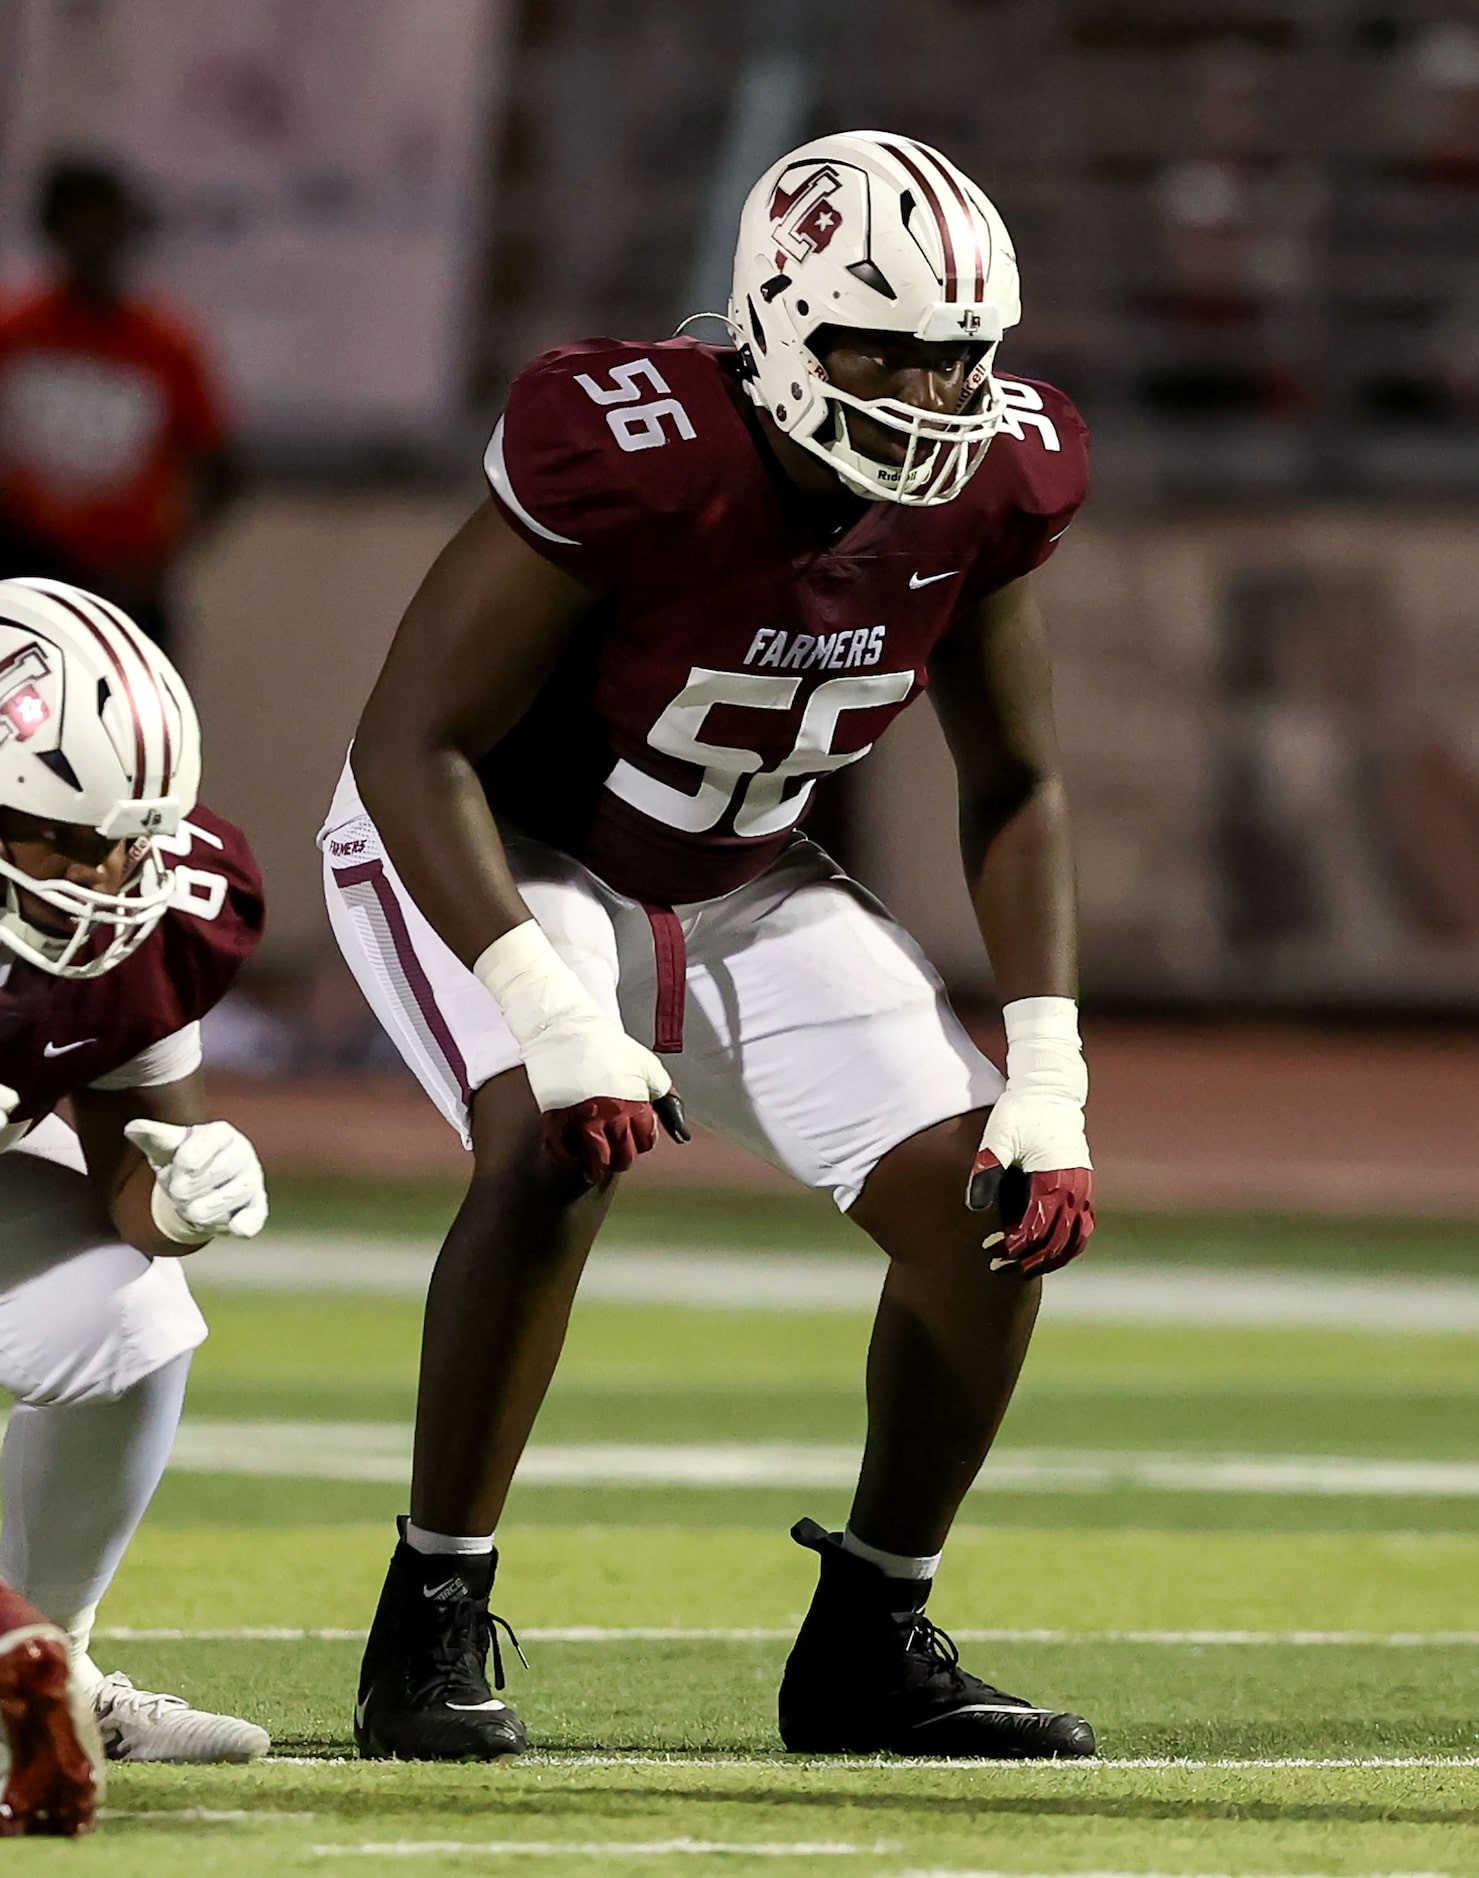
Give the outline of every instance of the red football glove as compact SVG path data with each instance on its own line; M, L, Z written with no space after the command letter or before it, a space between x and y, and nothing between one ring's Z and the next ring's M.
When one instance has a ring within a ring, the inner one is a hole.
M572 1106L547 1111L543 1117L543 1138L546 1149L561 1166L580 1171L594 1185L603 1187L612 1176L630 1170L639 1154L649 1151L656 1142L656 1116L672 1139L684 1143L691 1138L680 1097L673 1089L650 1103L597 1096Z
M992 1270L1012 1263L1028 1276L1055 1271L1083 1250L1094 1228L1092 1167L1082 1118L1088 1087L1072 999L1044 997L1016 1000L1004 1008L1008 1042L1006 1086L988 1119L968 1182L966 1204L974 1212L998 1206L1003 1229L984 1240L984 1249L996 1250Z
M1027 1174L1019 1167L1004 1168L994 1153L982 1147L974 1161L968 1189L967 1206L978 1213L999 1205L1003 1228L1001 1236L983 1241L985 1249L1000 1248L992 1263L993 1270L1015 1263L1025 1275L1039 1276L1059 1269L1084 1249L1094 1229L1092 1168L1061 1169Z
M594 1185L603 1186L656 1144L655 1114L675 1142L691 1139L667 1068L655 1054L626 1034L617 1020L607 1013L531 918L486 947L473 969L498 1003L519 1048L534 1099L542 1113L544 1146L561 1165L579 1170Z

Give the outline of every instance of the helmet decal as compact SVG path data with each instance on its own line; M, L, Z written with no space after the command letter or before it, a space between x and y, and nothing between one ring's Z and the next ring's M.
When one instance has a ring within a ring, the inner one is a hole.
M842 217L834 199L842 190L842 178L831 163L814 166L796 166L806 170L789 190L786 185L790 172L784 172L775 184L769 205L776 247L776 267L784 272L789 262L798 262L826 249L841 225Z
M51 716L51 710L36 685L50 674L51 668L39 644L33 641L0 663L0 744L11 739L26 742L41 729Z

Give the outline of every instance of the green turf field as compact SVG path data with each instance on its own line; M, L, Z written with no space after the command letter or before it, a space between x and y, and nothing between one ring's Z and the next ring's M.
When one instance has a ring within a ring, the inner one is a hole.
M103 1664L264 1722L280 1757L252 1769L115 1768L103 1833L86 1845L6 1844L7 1867L120 1873L382 1871L990 1873L1479 1874L1479 1345L1471 1334L1209 1324L1045 1322L999 1449L1002 1483L971 1496L931 1607L975 1668L1012 1689L1087 1712L1100 1732L1100 1763L1023 1767L790 1760L773 1735L774 1685L813 1573L785 1530L802 1513L840 1524L857 1439L866 1315L584 1302L535 1444L546 1471L519 1488L503 1527L498 1604L519 1628L531 1663L511 1683L539 1750L520 1763L484 1769L365 1766L345 1759L357 1651L390 1546L412 1401L419 1308L408 1296L201 1289L214 1332L196 1367L179 1470L169 1475L104 1610ZM1094 1256L1156 1262L1170 1282L1196 1269L1387 1273L1449 1281L1479 1275L1471 1237L1458 1229L1226 1220L1112 1222ZM771 1202L720 1207L687 1197L628 1204L615 1224L625 1244L838 1249L856 1240L822 1208ZM433 1235L450 1208L445 1190L279 1187L278 1230ZM683 1456L749 1470L720 1488L667 1468Z

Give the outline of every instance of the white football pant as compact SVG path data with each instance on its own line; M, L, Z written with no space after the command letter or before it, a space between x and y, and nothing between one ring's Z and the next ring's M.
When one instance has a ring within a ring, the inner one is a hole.
M995 1102L1004 1085L1000 1073L973 1044L947 1003L940 979L911 936L815 844L800 839L759 879L723 897L673 908L666 927L668 959L676 924L684 951L682 1049L664 1058L692 1118L850 1208L877 1162L894 1146L942 1120ZM403 886L358 796L347 764L321 839L329 917L341 948L370 1006L442 1113L469 1145L471 1092L520 1061L518 1050L491 995L433 931ZM655 1048L665 1008L672 1017L673 984L658 968L664 935L640 903L618 894L576 860L544 844L520 837L505 840L523 898L554 947L601 1005L636 1040Z
M71 1635L82 1673L96 1675L85 1656L94 1613L162 1476L179 1422L191 1354L207 1334L178 1259L151 1259L117 1240L93 1193L74 1132L53 1116L0 1156L0 1385L15 1399L0 1455L0 1575Z

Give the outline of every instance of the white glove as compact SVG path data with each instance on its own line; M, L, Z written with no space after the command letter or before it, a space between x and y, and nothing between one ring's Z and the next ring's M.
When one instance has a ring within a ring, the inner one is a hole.
M14 1109L19 1100L18 1092L6 1085L0 1083L0 1128L7 1124Z
M626 1169L656 1142L652 1108L674 1139L689 1139L680 1103L663 1062L605 1015L571 968L560 958L535 920L528 920L488 946L474 964L474 972L496 1000L519 1047L535 1102L547 1120L543 1136L549 1150L560 1162L577 1167L595 1182Z
M161 1234L177 1243L197 1246L222 1233L249 1239L260 1232L269 1214L262 1168L251 1141L231 1124L219 1120L188 1126L138 1119L126 1124L125 1136L144 1153L155 1173L150 1212Z
M1093 1179L1084 1121L1088 1082L1078 1031L1076 1005L1068 998L1042 997L1017 1000L1003 1008L1008 1040L1006 1087L989 1115L968 1185L967 1205L981 1211L999 1201L1005 1170L1016 1167L1028 1176L1026 1200L1011 1220L985 1241L987 1249L1000 1242L1004 1256L992 1260L992 1269L1016 1262L1029 1275L1056 1269L1082 1250L1093 1230Z

